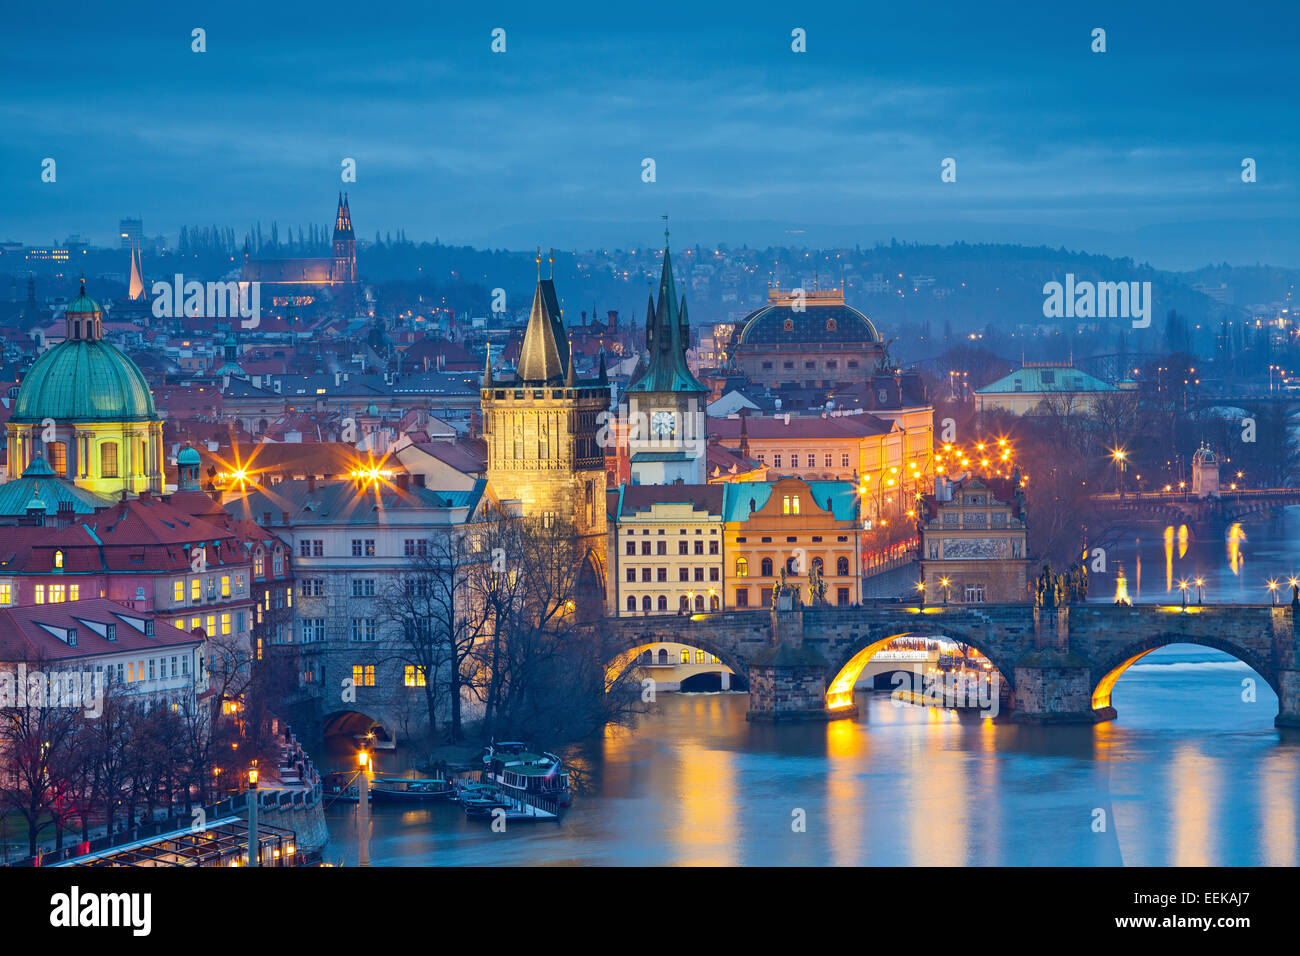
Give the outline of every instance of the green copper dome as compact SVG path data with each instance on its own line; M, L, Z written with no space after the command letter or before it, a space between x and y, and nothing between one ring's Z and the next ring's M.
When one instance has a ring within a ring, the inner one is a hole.
M158 420L148 383L137 365L119 349L107 342L95 339L69 339L43 354L22 379L11 422L39 422L47 417L60 422L104 422ZM79 296L69 307L70 312L86 296ZM94 310L99 308L87 298Z
M65 309L65 314L86 314L101 313L102 311L98 303L86 294L83 282L79 295L68 304Z

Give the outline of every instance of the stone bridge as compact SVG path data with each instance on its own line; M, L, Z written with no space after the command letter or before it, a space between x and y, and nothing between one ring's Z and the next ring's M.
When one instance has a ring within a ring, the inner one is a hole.
M1297 636L1300 600L1288 605L1078 605L1043 610L1027 604L931 606L897 604L849 608L827 607L617 619L609 623L622 650L614 666L627 666L642 647L658 642L676 642L707 650L750 681L750 720L834 719L856 714L852 689L868 660L897 636L942 635L973 646L991 661L1001 675L1004 705L1017 720L1045 722L1090 722L1112 719L1111 688L1125 669L1151 650L1173 643L1192 643L1220 649L1252 667L1280 698L1276 725L1300 727L1300 646Z

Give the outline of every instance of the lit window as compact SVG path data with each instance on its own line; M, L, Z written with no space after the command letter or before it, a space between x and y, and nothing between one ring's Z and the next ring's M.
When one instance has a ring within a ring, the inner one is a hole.
M173 589L173 601L177 603L184 601L184 583L183 579L179 579L174 582Z
M749 563L746 557L739 557L736 561L736 577L748 577Z
M64 566L64 553L60 550L56 550L54 556L54 567L61 570Z
M231 584L229 576L223 575L221 579L221 594L223 598L227 598L231 596Z
M62 603L65 599L65 587L60 584L50 586L49 597L50 603Z
M8 583L0 583L0 605L8 605L12 603L12 585Z
M231 616L229 612L221 614L221 632L223 635L227 635L231 633Z
M426 686L426 680L423 668L419 668L414 665L406 665L404 675L404 685L407 687L422 687Z
M191 601L199 601L201 598L202 590L201 579L197 578L193 578L191 581Z
M798 515L800 512L799 495L788 495L783 497L783 514L788 515Z
M45 585L35 585L35 591L34 600L36 604L41 604L45 603Z

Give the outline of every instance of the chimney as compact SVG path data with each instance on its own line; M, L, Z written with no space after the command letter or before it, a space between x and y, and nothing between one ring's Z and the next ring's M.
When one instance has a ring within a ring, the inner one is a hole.
M398 489L405 491L410 489L410 475L407 473L402 473L394 476L394 483Z
M314 474L309 474L307 477L307 487L309 492L314 492L316 489L316 478Z

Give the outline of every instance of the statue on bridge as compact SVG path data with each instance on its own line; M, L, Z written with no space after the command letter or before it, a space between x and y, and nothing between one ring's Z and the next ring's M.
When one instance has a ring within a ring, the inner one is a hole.
M826 587L822 573L821 565L814 562L809 575L809 588L810 604L814 606L824 605Z
M1064 573L1054 573L1048 564L1044 564L1040 574L1034 581L1035 606L1042 608L1056 608L1075 603L1081 603L1086 599L1088 590L1088 576L1086 567L1076 564Z

